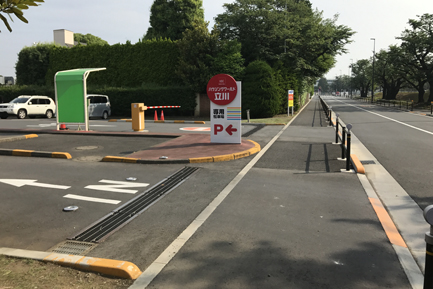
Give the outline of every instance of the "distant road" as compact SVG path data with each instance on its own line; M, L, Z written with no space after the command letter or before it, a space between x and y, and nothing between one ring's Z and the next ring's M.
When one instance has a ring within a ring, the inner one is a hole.
M323 96L325 100L346 124L351 123L353 127L352 131L376 158L388 171L422 209L433 203L433 118L412 113L382 107L344 98Z

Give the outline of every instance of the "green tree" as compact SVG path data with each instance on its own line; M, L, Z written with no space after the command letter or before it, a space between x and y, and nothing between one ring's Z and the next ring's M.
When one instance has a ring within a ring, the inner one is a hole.
M98 37L91 34L87 34L85 35L78 33L74 33L74 41L76 41L79 43L85 43L88 45L109 45L108 42Z
M200 21L204 22L204 11L202 7L202 0L155 0L151 7L150 26L143 39L164 38L168 38L172 40L177 40L182 38L182 33L187 29L193 29L193 22Z
M338 18L330 19L323 19L322 13L312 10L310 1L294 0L237 0L231 4L224 4L226 11L216 17L217 26L223 39L237 39L242 45L242 54L247 64L255 60L260 59L271 65L282 59L285 65L294 69L302 76L319 77L328 71L334 64L335 56L345 52L344 46L350 42L350 38L353 34L352 30L348 27L334 24Z
M255 61L250 63L246 69L242 84L242 106L243 110L250 109L251 116L255 118L266 117L271 117L278 113L281 106L278 90L278 83L273 70L265 61Z
M13 22L11 15L14 15L23 22L28 24L28 20L23 16L23 11L21 10L25 10L29 8L29 6L38 6L37 2L38 3L42 3L45 1L43 0L16 0L12 1L4 0L0 0L0 13L1 13L7 14L12 22ZM12 32L12 29L9 24L6 18L6 17L1 14L0 14L0 18L3 22L9 31Z
M354 88L360 91L361 95L361 97L367 97L368 92L371 86L371 78L372 66L370 61L366 59L362 59L353 64L352 69L352 83Z
M241 48L239 43L235 41L220 40L218 31L214 29L209 33L207 26L208 24L201 21L196 21L192 29L188 29L184 32L182 40L176 42L179 48L180 54L179 64L176 71L179 76L183 81L187 85L197 92L202 93L206 92L206 86L211 77L217 74L223 73L232 75L235 79L240 77L243 70L243 59L240 52Z
M375 84L382 86L383 90L383 99L391 100L395 100L397 95L399 91L402 87L405 82L402 74L400 69L399 60L402 56L402 52L400 48L396 46L390 46L389 51L382 50L376 54L375 73Z
M398 39L402 40L401 48L412 57L413 62L407 64L414 66L425 75L430 87L428 102L433 102L433 24L433 14L424 14L417 20L413 19L409 19L410 28L404 30Z
M318 81L318 86L321 90L322 93L326 93L330 92L330 88L326 78L320 78L319 83Z
M25 47L19 52L18 56L18 60L16 64L16 68L17 84L22 85L45 85L45 76L48 70L50 61L50 56L51 50L57 45L53 44L43 44L39 43L29 47Z

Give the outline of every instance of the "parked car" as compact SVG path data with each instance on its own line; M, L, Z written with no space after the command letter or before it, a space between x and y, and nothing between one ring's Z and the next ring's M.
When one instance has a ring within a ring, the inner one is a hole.
M27 95L22 95L5 104L0 104L0 118L5 119L11 115L16 115L20 119L24 119L27 115L32 118L36 116L44 116L48 118L52 118L56 111L56 106L53 100L46 96L41 96L35 95L31 96Z
M110 102L108 96L105 95L89 94L88 93L87 98L89 101L88 109L88 113L89 117L100 117L103 119L107 119L111 114L111 107Z

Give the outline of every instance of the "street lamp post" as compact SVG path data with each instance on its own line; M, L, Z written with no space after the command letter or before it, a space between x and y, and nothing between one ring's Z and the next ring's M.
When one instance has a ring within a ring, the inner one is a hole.
M349 69L350 75L349 81L350 89L350 98L352 98L352 75L353 63L353 59L351 59L351 65L349 66L350 70Z
M372 100L371 98L371 103L373 103L374 95L374 72L375 56L375 38L373 38L369 39L374 41L373 59L373 63L372 70L373 70L372 77L372 89L371 94Z

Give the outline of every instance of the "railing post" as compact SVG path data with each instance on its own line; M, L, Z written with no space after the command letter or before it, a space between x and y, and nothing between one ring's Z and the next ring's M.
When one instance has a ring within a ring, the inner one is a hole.
M338 121L339 117L339 115L337 112L336 117L336 133L335 142L336 144L340 143L338 141L339 125L339 119Z
M351 134L350 129L351 131L352 126L353 125L349 124L345 127L347 127L347 142L346 159L346 171L350 171L350 162L351 156L350 158L351 150Z
M433 205L429 205L424 209L423 214L425 219L430 225L430 231L425 233L426 248L425 265L424 284L423 289L433 289Z
M329 126L333 126L332 121L332 108L330 105L329 110Z
M342 127L342 141L341 145L342 151L341 159L345 160L345 154L346 138L346 128L344 127Z

